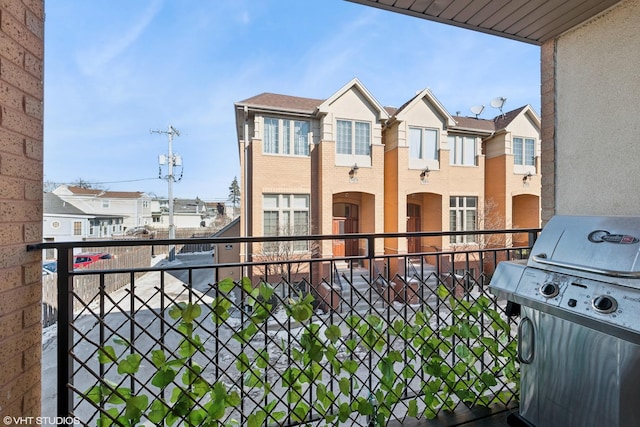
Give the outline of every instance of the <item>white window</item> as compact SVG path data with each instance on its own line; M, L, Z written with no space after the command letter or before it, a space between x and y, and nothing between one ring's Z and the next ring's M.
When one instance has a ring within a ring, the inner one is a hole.
M530 166L535 166L535 140L531 138L513 137L513 149L514 163L515 165Z
M78 236L82 235L82 222L78 221L74 221L73 224L73 234L76 236Z
M409 127L409 154L411 159L428 160L438 160L438 148L437 139L438 131L435 129Z
M450 231L471 231L476 230L477 218L477 197L459 196L452 196L450 199ZM458 236L450 236L450 243L466 243L475 242L476 240L475 235L460 235Z
M263 152L270 154L277 154L303 156L309 156L309 144L310 126L309 122L305 121L271 118L264 118L264 139Z
M337 154L345 154L349 155L354 154L357 156L370 156L371 150L371 125L367 122L341 120L337 120L336 145L336 150Z
M108 199L103 199L102 202L102 208L108 208L110 207L110 203Z
M309 195L287 194L267 194L263 196L263 233L265 237L274 236L297 236L309 234L310 215L309 206ZM269 244L268 251L281 251L284 246L295 251L307 251L309 246L307 241L297 241L292 243L286 242L276 242Z
M453 165L476 166L476 142L475 137L463 136L448 136L448 141L450 148L450 164Z

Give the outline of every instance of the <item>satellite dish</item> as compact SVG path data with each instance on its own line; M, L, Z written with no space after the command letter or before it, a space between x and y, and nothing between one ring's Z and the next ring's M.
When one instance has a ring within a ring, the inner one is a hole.
M492 100L490 104L492 108L497 108L501 110L503 106L506 101L506 98L502 97L497 97Z
M504 97L497 97L492 100L490 104L492 108L498 108L503 116L504 118L504 114L502 108L507 99Z
M470 109L473 114L475 114L476 118L477 119L484 109L484 105L479 105L481 106L472 106Z

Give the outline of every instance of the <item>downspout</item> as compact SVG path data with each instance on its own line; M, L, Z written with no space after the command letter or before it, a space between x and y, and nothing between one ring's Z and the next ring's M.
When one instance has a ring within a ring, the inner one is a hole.
M248 105L243 105L244 121L243 133L244 147L244 190L243 188L245 204L244 205L244 236L248 238L250 229L249 224L250 217L249 212L250 212L251 200L249 192L249 167L248 163L249 145L248 141L249 129L249 120ZM249 243L245 243L245 262L251 262L251 252Z

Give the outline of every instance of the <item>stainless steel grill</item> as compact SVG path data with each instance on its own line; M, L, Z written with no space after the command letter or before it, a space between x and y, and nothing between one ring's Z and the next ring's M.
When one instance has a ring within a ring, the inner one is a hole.
M544 228L532 249L532 254L527 263L513 262L500 262L489 287L495 295L506 299L521 316L518 333L518 355L521 365L520 409L509 420L510 425L531 425L540 427L571 426L640 426L640 217L555 216Z

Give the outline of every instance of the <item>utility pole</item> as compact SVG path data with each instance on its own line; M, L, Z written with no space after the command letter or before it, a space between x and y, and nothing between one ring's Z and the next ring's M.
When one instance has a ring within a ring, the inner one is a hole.
M180 156L173 153L172 145L174 136L180 136L180 132L171 125L170 124L167 131L153 130L149 131L152 133L164 134L168 135L168 155L159 155L159 165L160 169L159 174L159 179L166 179L168 183L169 224L169 239L175 239L174 210L173 183L179 181L182 176L182 172L179 179L176 180L174 172L174 167L177 166L182 167L182 160ZM169 261L173 261L175 258L175 245L169 245ZM168 168L168 173L163 178L161 167L167 163Z

